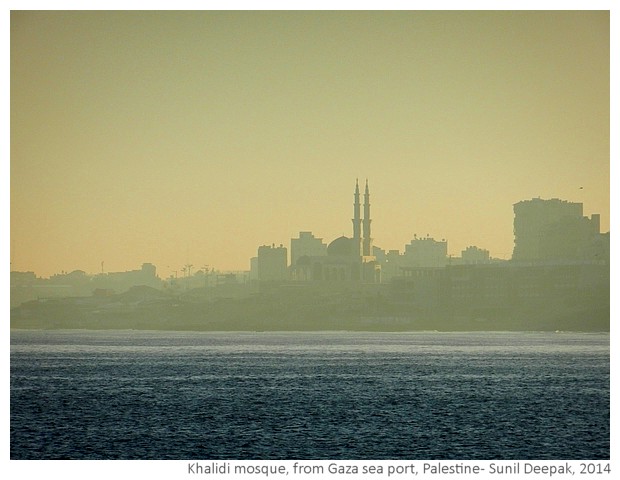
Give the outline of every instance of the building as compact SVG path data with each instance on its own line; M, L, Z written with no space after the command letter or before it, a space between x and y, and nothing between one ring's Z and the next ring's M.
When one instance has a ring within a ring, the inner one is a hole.
M404 264L403 261L403 256L399 251L394 249L386 251L376 246L373 246L373 254L377 262L380 266L381 283L385 283L390 282L393 278L398 277L403 275L402 268Z
M101 289L111 289L117 293L123 292L135 286L146 286L158 289L162 287L162 281L157 275L156 266L150 263L143 263L140 269L120 272L116 272L102 273L97 275L92 278L92 289L98 288Z
M447 266L447 240L437 241L428 236L425 238L419 238L415 237L410 243L405 246L405 251L403 257L403 265L409 267L434 268Z
M601 238L600 227L600 215L594 214L589 218L583 216L583 204L556 199L545 200L537 198L514 204L514 246L512 260L518 262L544 263L553 262L583 262L593 261L601 255L600 248L604 248L604 242Z
M486 264L490 263L490 254L488 250L479 248L475 246L469 246L461 252L461 263L466 265L473 264Z
M256 281L259 279L258 272L258 257L251 257L250 260L249 281Z
M296 265L299 259L304 256L311 257L318 257L327 255L327 246L321 238L317 238L310 232L299 232L299 238L295 238L291 239L291 265Z
M504 264L464 265L444 268L442 273L439 303L446 318L466 318L478 322L481 328L500 329L510 321L511 329L518 328L526 330L534 328L551 329L555 324L580 329L599 328L603 330L609 330L610 273L607 265L585 263L577 264L513 264L508 261Z
M275 245L269 246L263 245L258 248L257 261L257 268L258 280L262 282L267 281L282 281L287 280L288 276L287 261L287 249L281 245L277 248Z
M19 306L23 303L34 300L42 300L54 298L89 296L92 292L91 277L81 270L76 270L69 273L64 272L60 274L56 274L49 278L45 278L37 277L34 272L18 272L14 271L10 272L10 303L11 307Z

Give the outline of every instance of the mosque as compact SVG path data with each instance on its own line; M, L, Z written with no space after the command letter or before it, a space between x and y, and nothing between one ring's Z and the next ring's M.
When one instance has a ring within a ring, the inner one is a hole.
M357 283L381 283L381 267L373 253L373 247L371 233L370 200L368 183L366 179L363 210L363 220L361 216L360 190L358 181L356 180L354 196L352 224L353 222L352 237L342 236L334 240L328 245L324 254L296 255L291 267L291 279L299 281L311 281L315 282L344 283L348 282ZM322 243L322 240L311 237L310 241Z

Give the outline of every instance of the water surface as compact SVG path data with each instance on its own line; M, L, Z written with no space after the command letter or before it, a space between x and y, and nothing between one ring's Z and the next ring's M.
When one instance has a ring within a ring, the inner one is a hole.
M609 459L610 403L609 334L543 333L245 333L110 331L11 331L11 459Z

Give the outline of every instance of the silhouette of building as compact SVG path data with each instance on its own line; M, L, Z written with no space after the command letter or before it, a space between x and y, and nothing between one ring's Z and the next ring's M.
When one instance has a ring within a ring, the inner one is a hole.
M77 270L55 274L48 278L39 278L32 272L11 272L11 306L15 306L31 300L42 300L66 297L90 297L95 291L99 296L103 291L121 293L135 286L148 286L154 288L162 288L162 283L156 274L156 267L150 263L144 263L141 269L123 272L100 273L94 276L88 275L84 270Z
M448 317L468 318L480 322L480 327L501 328L502 323L511 318L513 327L528 329L535 327L547 329L557 321L572 327L600 325L605 330L609 324L609 289L610 273L607 265L587 263L549 263L545 264L512 264L463 265L445 268L441 274L440 303Z
M162 280L157 276L155 264L147 263L143 263L140 269L120 272L116 272L102 273L92 277L91 288L107 289L111 289L117 293L123 292L132 287L139 286L146 286L154 288L162 288Z
M255 281L259 280L258 269L258 257L252 257L251 256L250 261L249 280L254 281Z
M405 251L403 257L403 265L409 267L420 267L424 268L437 267L444 267L447 263L447 240L437 241L428 236L425 238L419 238L415 237L410 243L405 246Z
M473 264L486 264L490 263L490 255L488 250L479 248L475 246L469 246L461 252L461 263L466 265Z
M258 248L257 265L258 281L283 281L288 278L287 259L287 249L281 245L277 248L275 245L269 246L263 245Z
M27 272L11 271L10 274L10 287L25 286L31 286L36 282L37 278L35 273L31 271Z
M600 215L594 214L589 218L583 216L583 204L570 202L558 199L545 200L537 198L514 204L514 247L512 261L523 262L545 263L552 262L573 262L604 261L605 249L605 242L600 233Z
M299 238L295 238L291 239L291 265L295 265L301 257L307 256L310 257L318 257L327 255L327 246L321 238L317 238L310 232L299 232Z
M381 269L382 281L385 282L389 281L393 278L402 275L401 268L403 264L403 255L401 255L399 250L393 249L388 251L385 255L382 265Z

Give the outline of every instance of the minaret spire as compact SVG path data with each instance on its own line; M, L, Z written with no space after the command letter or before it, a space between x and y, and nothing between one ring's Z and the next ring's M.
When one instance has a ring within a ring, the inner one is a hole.
M370 215L370 197L369 193L368 180L366 179L365 191L364 196L364 208L363 231L363 256L371 256L372 254L371 222Z
M360 201L360 195L359 188L358 179L356 179L356 183L354 197L354 216L352 220L353 224L353 231L354 253L356 256L360 256L362 247L361 230L361 222L360 212L361 208Z

